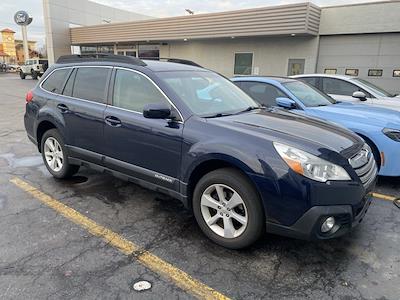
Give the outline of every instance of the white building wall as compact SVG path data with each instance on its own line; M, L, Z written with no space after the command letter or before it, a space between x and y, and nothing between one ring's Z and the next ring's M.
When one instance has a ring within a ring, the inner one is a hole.
M320 39L320 47L317 71L323 74L325 69L337 69L337 74L345 74L346 69L359 69L359 77L365 79L394 93L400 93L400 77L393 77L393 70L400 70L400 33L383 33L381 34L343 35L322 36ZM384 74L380 77L376 77L368 76L368 69L382 69Z
M318 37L258 37L256 38L215 39L181 42L169 42L168 45L162 45L160 51L160 57L182 58L191 60L207 68L211 69L229 77L234 76L234 58L236 52L253 52L253 74L258 75L273 75L286 76L288 68L288 59L305 59L305 73L315 72L318 49Z
M113 22L135 21L148 19L152 17L126 11L106 6L87 0L43 0L44 21L45 25L47 51L50 64L54 62L59 56L71 54L70 29L71 26L85 26L101 24L108 22L115 23Z
M321 13L319 35L325 35L350 34L400 32L400 1L396 0L371 3L366 3L350 5L327 7L322 8Z

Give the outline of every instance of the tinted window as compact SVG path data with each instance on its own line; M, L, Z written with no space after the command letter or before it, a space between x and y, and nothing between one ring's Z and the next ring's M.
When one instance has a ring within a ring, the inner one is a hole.
M63 93L63 95L70 96L72 96L73 86L76 73L77 70L75 68L69 77L69 78L65 86Z
M314 77L305 77L303 78L297 78L300 79L302 81L303 81L313 86L318 88L318 78Z
M241 88L249 95L255 100L264 105L268 107L276 106L276 98L281 97L288 97L284 93L277 88L269 84L257 82L241 82Z
M117 70L115 79L114 88L113 105L122 108L138 112L143 112L143 109L146 104L163 102L169 105L169 103L164 96L156 87L153 83L152 83L144 76L134 72L125 70Z
M82 67L77 70L73 92L73 97L104 103L106 102L106 89L110 68L90 67Z
M63 85L71 69L60 69L55 71L46 79L42 85L43 89L47 90L47 91L59 94L63 93L62 92Z
M360 90L360 88L355 85L345 81L337 79L331 78L323 78L322 81L323 91L328 94L344 95L351 96L353 95L353 93Z

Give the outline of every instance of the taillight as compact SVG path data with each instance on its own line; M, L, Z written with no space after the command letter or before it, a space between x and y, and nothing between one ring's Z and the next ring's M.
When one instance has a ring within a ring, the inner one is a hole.
M30 91L26 94L26 102L28 103L32 101L33 99L33 93L34 92Z

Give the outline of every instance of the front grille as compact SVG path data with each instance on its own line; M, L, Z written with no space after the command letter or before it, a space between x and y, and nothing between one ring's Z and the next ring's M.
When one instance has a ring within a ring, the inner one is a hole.
M372 151L369 146L365 144L361 151L349 159L349 163L353 168L360 179L364 187L368 187L372 183L376 176L378 171L377 167Z

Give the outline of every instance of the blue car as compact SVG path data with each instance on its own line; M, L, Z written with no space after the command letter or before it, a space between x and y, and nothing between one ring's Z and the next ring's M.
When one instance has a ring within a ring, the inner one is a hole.
M232 79L237 85L254 99L268 107L275 106L279 106L310 117L315 117L341 125L353 131L363 138L372 149L375 159L380 169L378 175L385 176L400 176L400 113L396 111L382 108L338 102L311 86L303 82L289 78L273 77L256 77L240 77Z

